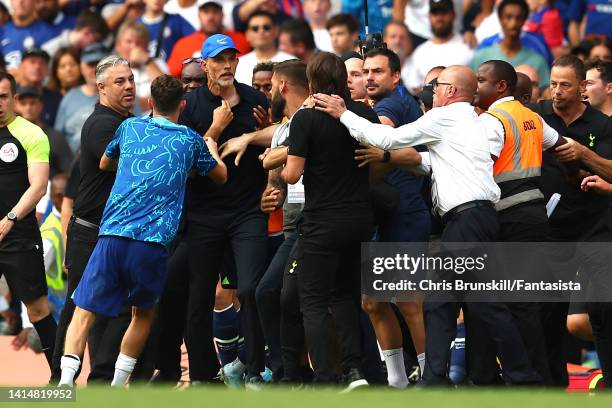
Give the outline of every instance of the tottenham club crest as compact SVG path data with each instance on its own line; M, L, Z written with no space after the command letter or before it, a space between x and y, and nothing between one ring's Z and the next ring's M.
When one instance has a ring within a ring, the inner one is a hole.
M18 156L19 153L18 148L14 143L7 143L0 147L0 158L3 162L10 163L16 160Z

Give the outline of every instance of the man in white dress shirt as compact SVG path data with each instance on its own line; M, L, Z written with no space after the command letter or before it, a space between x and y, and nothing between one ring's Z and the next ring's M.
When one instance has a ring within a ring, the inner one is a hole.
M434 92L434 108L412 123L395 128L374 124L347 111L339 97L320 94L315 95L317 108L341 120L356 140L388 150L418 145L427 145L429 152L420 154L414 151L413 164L432 174L432 197L435 211L442 217L445 227L441 238L442 242L495 242L499 235L499 224L494 205L500 199L500 190L493 178L493 161L490 154L486 127L475 112L471 104L477 89L476 76L467 66L450 66L442 72L438 78ZM484 324L489 337L496 338L497 352L503 367L504 382L515 384L526 384L539 383L542 379L532 370L521 337L508 309L503 303L464 303L463 308L468 320L474 315L473 324ZM456 318L459 304L455 302L430 302L425 303L424 315L426 331L426 364L422 382L427 385L442 385L449 384L447 373L450 355L450 345L456 333Z

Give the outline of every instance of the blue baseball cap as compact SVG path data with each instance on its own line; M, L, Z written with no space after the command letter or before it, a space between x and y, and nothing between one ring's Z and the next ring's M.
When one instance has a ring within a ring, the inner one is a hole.
M204 59L216 56L223 51L230 49L235 51L239 54L239 50L236 47L233 41L229 36L221 34L216 34L207 38L203 44L201 50L201 57Z

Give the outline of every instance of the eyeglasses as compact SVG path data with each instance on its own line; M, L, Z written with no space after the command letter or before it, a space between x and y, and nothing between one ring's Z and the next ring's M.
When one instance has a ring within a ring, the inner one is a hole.
M436 88L440 85L444 85L453 86L453 84L449 83L437 82L437 81L432 84L433 91L434 89L434 92Z
M250 30L256 33L259 32L260 29L263 29L263 31L268 32L272 29L272 26L268 24L265 24L260 26L258 25L254 25L249 27L249 31Z
M182 65L186 65L191 63L193 62L200 63L204 60L200 57L191 57L182 61Z
M190 77L186 76L181 78L184 84L188 84L192 82L194 83L201 84L205 83L206 82L206 78L205 76L197 77Z

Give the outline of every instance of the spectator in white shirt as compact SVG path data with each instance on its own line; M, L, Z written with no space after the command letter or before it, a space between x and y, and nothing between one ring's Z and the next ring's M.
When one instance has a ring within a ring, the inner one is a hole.
M435 66L466 65L470 62L473 56L473 51L464 42L462 36L453 31L453 22L456 17L452 0L439 0L436 2L432 1L430 5L429 19L433 36L431 39L420 45L415 49L411 57L412 63L412 67L405 85L410 89L415 89L421 86L428 71Z
M330 0L302 0L302 7L305 18L309 23L314 36L316 48L321 51L333 52L333 49L330 35L326 27L327 17L331 8L331 4Z
M383 41L387 44L387 47L396 53L399 57L402 69L401 70L401 78L405 85L412 67L410 55L413 51L412 43L410 33L408 28L403 22L391 21L384 29Z
M239 82L249 85L253 84L252 83L253 68L259 63L268 61L273 62L280 62L295 58L295 56L278 50L276 43L278 35L278 27L272 14L262 11L258 11L251 15L247 22L247 26L246 37L253 50L249 53L239 57L239 62L236 70L235 79Z

